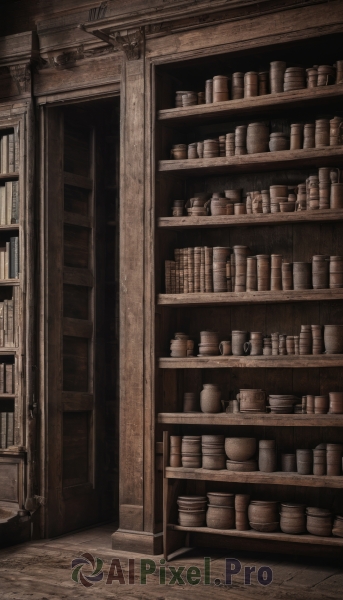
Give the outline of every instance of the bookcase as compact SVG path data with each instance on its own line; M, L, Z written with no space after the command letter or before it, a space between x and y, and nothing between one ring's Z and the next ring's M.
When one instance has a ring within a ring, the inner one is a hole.
M343 146L293 150L226 157L170 160L170 150L173 144L188 144L234 131L235 126L256 121L268 121L271 127L287 127L290 123L312 121L320 115L336 115L343 95L343 84L192 106L175 108L175 90L204 90L205 80L220 74L265 70L272 60L284 60L289 65L333 64L342 39L341 33L288 43L265 45L226 54L214 53L157 66L155 87L156 101L155 139L156 153L155 201L156 222L155 255L155 286L156 296L155 345L158 358L155 386L155 399L159 437L164 430L163 455L163 519L165 556L186 545L211 545L298 552L322 552L341 551L343 544L340 538L260 533L252 530L241 532L235 530L219 531L208 528L181 527L177 520L177 496L186 493L204 495L209 491L224 491L250 494L251 498L299 502L338 510L342 503L343 477L319 477L280 472L268 473L248 473L169 467L169 435L223 434L228 437L254 437L258 439L275 439L280 452L291 452L300 447L313 448L321 442L341 442L343 415L291 415L228 413L182 413L183 392L200 392L204 383L220 384L225 401L234 398L241 388L254 388L277 394L323 394L342 389L343 356L326 354L299 356L197 356L200 330L219 330L221 340L227 340L233 329L264 332L285 331L289 336L298 334L302 323L342 323L343 289L204 293L165 293L164 261L174 259L174 248L248 245L254 254L280 254L290 262L310 260L314 254L342 255L343 210L308 210L301 212L230 216L171 216L172 201L179 198L185 201L201 192L210 193L227 189L260 190L275 184L296 185L323 166L342 167ZM194 357L170 358L169 342L177 331L187 333L195 342Z

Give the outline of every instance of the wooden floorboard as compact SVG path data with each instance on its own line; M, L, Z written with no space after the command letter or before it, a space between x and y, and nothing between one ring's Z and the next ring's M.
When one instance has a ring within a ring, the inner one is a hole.
M221 553L212 549L194 550L174 559L169 565L177 568L181 566L198 566L203 572L204 556L211 556L211 584L194 586L186 585L159 585L158 574L148 576L146 585L140 585L138 573L139 556L133 553L115 551L111 549L111 534L115 529L114 525L109 524L50 540L36 541L0 550L0 600L68 600L73 598L105 600L109 599L138 600L182 600L186 599L207 600L212 598L216 600L237 600L266 598L270 600L318 600L325 599L339 600L342 595L343 573L339 563L334 563L330 560L296 557L292 560L289 556L227 551L227 553ZM136 585L120 585L116 582L106 586L104 580L87 589L71 581L71 561L84 552L89 552L103 560L106 580L111 560L118 557L121 561L124 578L128 579L128 558L136 558ZM262 565L270 566L273 572L273 582L268 586L262 586L253 575L250 586L244 585L243 568L252 565L258 570ZM214 581L217 577L223 582L225 578L225 556L238 558L242 565L242 571L233 577L231 586L215 585ZM153 558L158 565L161 556L145 558ZM167 582L171 579L168 573Z

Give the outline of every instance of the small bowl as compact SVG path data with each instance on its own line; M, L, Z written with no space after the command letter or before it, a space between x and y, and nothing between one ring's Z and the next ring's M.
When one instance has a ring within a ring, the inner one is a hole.
M282 212L293 212L295 209L295 204L292 202L280 202L279 204L281 213Z

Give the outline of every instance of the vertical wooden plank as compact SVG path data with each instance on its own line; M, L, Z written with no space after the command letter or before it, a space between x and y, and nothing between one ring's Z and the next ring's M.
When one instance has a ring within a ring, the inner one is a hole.
M47 446L48 461L54 468L49 470L48 488L47 535L52 536L60 534L63 517L62 484L62 459L61 452L62 424L60 416L62 387L62 339L63 305L62 297L63 283L63 230L62 226L63 218L63 115L60 109L48 109L46 114L45 165L46 180L45 191L45 196L47 253L45 257L45 277L47 293L46 300L46 315L45 330L47 337L45 344L45 350L47 354L47 383L48 413Z
M144 420L143 410L144 402L144 254L144 182L145 178L144 149L144 59L131 61L124 61L123 72L123 86L121 100L121 156L120 215L120 322L121 326L120 339L120 427L121 431L120 450L120 528L143 531L143 474L144 446L143 442Z

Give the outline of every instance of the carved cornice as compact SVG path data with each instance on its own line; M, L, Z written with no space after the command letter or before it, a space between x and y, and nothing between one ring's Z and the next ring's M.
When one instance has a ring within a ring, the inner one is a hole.
M10 74L17 87L18 94L23 95L30 92L31 86L31 72L30 65L26 64L27 65L18 65L10 66L9 69Z

